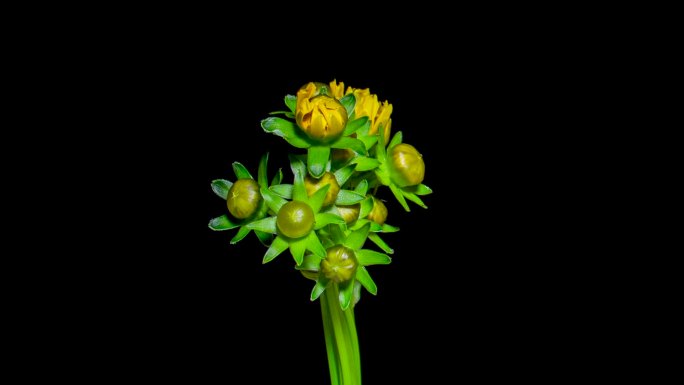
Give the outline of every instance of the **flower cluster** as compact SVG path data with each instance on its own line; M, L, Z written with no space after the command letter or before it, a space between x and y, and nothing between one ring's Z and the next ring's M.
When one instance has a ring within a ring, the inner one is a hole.
M211 220L208 227L218 231L240 228L231 243L240 242L251 230L267 248L262 263L267 263L289 249L299 271L306 277L316 281L310 299L314 300L334 284L342 310L346 309L359 300L361 286L374 295L378 288L365 267L390 263L393 251L381 237L381 233L395 232L399 229L386 223L388 208L376 195L379 188L386 185L406 211L410 211L407 200L427 209L420 196L433 192L423 183L425 166L422 156L412 145L404 143L401 131L391 138L393 105L386 101L382 102L368 89L354 89L334 80L328 84L311 82L299 89L296 95L287 95L284 100L288 110L274 112L260 124L265 131L281 137L296 149L305 149L306 153L290 154L290 166L293 176L292 183L283 183L282 169L269 183L266 174L268 154L262 156L256 180L240 163L233 163L236 179L234 183L222 179L211 182L213 191L227 202L228 213ZM364 248L368 239L384 252Z

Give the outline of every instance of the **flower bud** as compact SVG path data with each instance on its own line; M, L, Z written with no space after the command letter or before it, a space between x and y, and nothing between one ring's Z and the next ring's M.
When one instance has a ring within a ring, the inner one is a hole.
M227 206L229 211L232 216L238 219L244 219L253 215L257 210L262 200L259 187L256 181L252 179L238 179L231 187L227 196Z
M291 201L282 206L277 215L276 223L278 228L282 234L290 238L299 238L308 234L314 228L314 214L310 206L305 203L297 201Z
M340 190L340 187L336 179L334 174L330 172L325 172L321 178L314 178L309 175L307 175L304 181L306 190L308 196L312 196L315 192L322 188L326 185L330 185L325 197L323 204L324 207L330 205L334 203Z
M373 203L373 207L371 211L367 216L368 219L381 225L385 223L388 214L388 210L382 201L373 196L372 197Z
M347 123L347 112L344 106L335 98L323 93L317 95L316 84L310 83L300 90L297 95L297 101L295 113L296 121L298 125L310 138L323 143L331 142L341 136Z
M360 204L356 204L348 206L337 206L338 211L347 224L351 223L358 219L360 212Z
M338 283L345 282L352 278L357 268L357 263L354 251L341 245L337 245L328 249L326 258L321 263L321 270L326 277L331 280Z
M414 186L419 184L424 180L425 165L421 154L411 145L402 143L397 145L390 149L388 155L390 162L390 175L393 182L400 187Z

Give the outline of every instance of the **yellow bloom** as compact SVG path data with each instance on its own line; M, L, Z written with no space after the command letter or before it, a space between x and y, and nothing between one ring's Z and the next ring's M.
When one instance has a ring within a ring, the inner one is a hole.
M296 121L300 128L311 138L323 143L333 141L341 136L347 123L347 112L343 105L335 98L327 95L317 95L319 88L313 83L309 83L298 91L295 115Z
M344 82L337 83L336 79L329 83L329 87L331 91L331 96L332 96L339 100L340 99L344 96Z
M369 89L353 89L350 87L346 93L353 93L356 99L355 114L356 118L367 116L371 124L369 131L370 136L376 134L379 130L381 124L384 128L384 132L385 144L389 141L391 130L391 119L390 117L393 109L392 105L386 101L380 105L376 94L371 94Z

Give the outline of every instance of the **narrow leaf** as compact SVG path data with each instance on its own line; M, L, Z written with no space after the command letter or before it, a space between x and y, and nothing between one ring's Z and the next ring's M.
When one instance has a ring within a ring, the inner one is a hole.
M315 230L318 230L329 224L344 224L345 222L343 218L337 215L330 213L319 213L315 215Z
M307 236L307 242L306 249L310 251L323 260L326 256L326 249L324 248L314 230Z
M319 276L310 296L311 301L314 301L319 298L326 288L329 282L328 278L323 275L324 274L319 274Z
M304 254L306 250L307 241L307 237L301 237L301 238L290 240L290 251L297 265L299 265L303 262Z
M346 126L344 131L343 136L348 136L355 132L363 126L368 122L368 117L364 116L365 117L358 118L348 122Z
M385 223L385 224L382 225L382 229L381 232L385 233L389 233L396 232L400 230L399 228Z
M270 192L271 191L277 195L285 199L292 199L293 184L278 184L278 185L274 185L269 188Z
M273 240L273 234L265 233L257 230L253 230L259 240L264 246L269 247L271 244Z
M365 249L357 250L356 249L355 254L360 265L366 266L371 265L386 265L391 263L391 259L388 255L371 250Z
M340 99L339 100L339 101L345 108L348 114L348 116L351 116L354 110L355 105L356 101L355 97L351 92Z
M393 184L395 183L390 183L390 188L393 194L398 201L407 212L410 212L410 209L406 201L402 192L398 187Z
M293 122L277 117L270 117L262 120L261 125L265 132L274 134L283 138L296 148L307 148L311 146L309 142L305 138L298 130Z
M371 197L369 196L362 201L360 205L360 211L359 218L365 218L372 210L373 206L373 202Z
M308 149L308 156L307 161L309 173L314 177L318 178L322 176L326 169L330 156L330 147L326 146L313 146Z
M356 165L349 165L347 166L342 168L336 171L335 172L334 174L339 186L343 186L352 175L355 169Z
M293 113L295 113L297 99L296 96L292 95L287 95L284 97L284 101L286 105L290 110Z
M276 226L276 217L269 217L247 224L245 227L249 229L261 231L266 233L275 234L277 233Z
M379 166L380 162L376 159L371 158L362 156L355 158L352 162L353 164L357 164L356 171L367 171L372 170Z
M235 174L238 179L253 179L252 175L248 172L248 171L242 164L238 162L234 162L233 165L233 169Z
M332 224L328 227L328 228L332 240L335 245L344 243L345 237L345 236L340 225Z
M227 199L227 195L233 183L229 181L222 179L218 179L213 181L212 180L211 187L215 194L223 199Z
M240 226L240 223L236 222L228 217L227 215L222 215L222 216L214 218L209 222L209 228L215 231L220 231L229 230L234 228Z
M331 144L331 148L346 149L351 149L359 154L366 155L366 148L363 142L357 139L349 137L342 137Z
M237 234L231 239L230 244L235 244L241 240L247 235L248 235L251 230L245 226L241 226Z
M402 193L406 198L422 207L423 208L427 209L427 207L423 202L416 194L402 190Z
M361 136L358 138L364 145L367 151L371 149L377 142L378 139L376 135L372 135L374 136Z
M366 289L370 293L377 296L377 286L364 266L360 266L357 270L356 274L356 278Z
M347 310L351 304L352 299L353 295L354 280L353 279L344 284L339 284L340 289L339 296L339 300L342 310Z
M390 246L385 243L385 241L380 238L378 234L374 233L370 233L368 237L368 238L385 252L389 254L393 254L394 253L393 249L389 247Z
M271 185L277 185L281 183L283 178L282 169L279 169L275 176L274 177L271 182Z
M289 243L281 237L277 236L273 241L270 247L265 254L262 262L263 264L268 263L284 251L289 247Z
M308 198L308 202L312 209L314 213L319 212L323 204L326 195L331 185L327 184L314 193L311 197Z
M269 208L275 213L277 214L282 206L287 203L287 201L269 190L270 189L262 188L260 190L261 194Z
M427 186L423 184L419 184L419 185L407 187L404 187L403 190L420 196L432 194L433 191Z
M368 184L367 180L364 179L358 184L354 190L356 192L362 195L366 195L368 190Z
M391 148L401 143L402 143L403 135L401 131L398 131L393 137L389 144L388 148Z
M303 261L301 265L295 267L296 270L306 270L311 271L318 272L320 267L321 258L312 254L306 254Z
M366 240L370 228L370 224L368 224L359 229L354 231L348 236L344 242L345 246L353 250L360 249L364 244Z
M336 199L335 204L340 205L352 205L360 202L366 197L353 191L345 190L340 190Z
M258 183L260 187L264 187L267 188L268 186L267 173L267 165L268 161L269 153L265 153L262 157L259 164L258 173Z

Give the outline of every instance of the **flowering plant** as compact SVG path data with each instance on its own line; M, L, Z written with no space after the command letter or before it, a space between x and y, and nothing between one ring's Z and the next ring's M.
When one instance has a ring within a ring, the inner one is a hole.
M344 83L335 80L327 84L309 82L294 95L284 96L288 110L274 112L260 123L266 132L282 137L293 147L307 152L290 154L290 167L293 175L292 183L283 183L283 173L280 169L270 182L267 177L268 153L261 158L256 178L239 162L232 163L236 182L221 179L212 181L212 190L227 203L228 213L212 219L208 227L219 232L239 228L231 243L239 242L252 231L267 248L262 263L270 262L288 249L295 262L295 267L304 277L315 281L310 297L311 301L320 300L331 380L334 385L361 385L360 354L353 308L361 298L361 287L373 295L377 295L377 287L369 272L369 266L390 264L393 252L379 234L400 231L397 227L387 224L388 209L376 194L380 187L387 186L404 209L410 211L407 200L427 209L420 197L433 191L423 183L425 167L421 154L412 146L403 142L402 132L397 132L390 141L392 104L378 102L378 97L367 89L344 88ZM366 248L368 239L383 252Z

